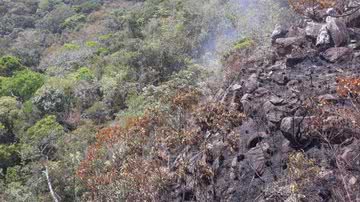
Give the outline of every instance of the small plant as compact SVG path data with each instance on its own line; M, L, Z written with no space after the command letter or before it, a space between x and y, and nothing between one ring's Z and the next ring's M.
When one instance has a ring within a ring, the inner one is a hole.
M95 47L99 45L96 41L88 41L84 44L86 44L86 46L91 47L89 48Z
M248 38L243 38L245 39L242 39L238 41L234 44L233 49L237 51L240 50L247 48L249 48L255 45L254 41L252 39Z
M288 166L288 174L290 179L291 185L290 184L292 194L293 194L298 197L305 195L304 190L309 185L313 182L315 178L319 175L320 169L316 164L314 160L312 159L307 158L302 152L297 152L289 155Z
M76 50L80 49L80 46L76 44L72 43L66 43L63 45L64 49L69 50Z
M93 80L95 76L94 76L93 72L88 68L86 67L82 67L76 71L75 76L76 80L84 80L89 81Z

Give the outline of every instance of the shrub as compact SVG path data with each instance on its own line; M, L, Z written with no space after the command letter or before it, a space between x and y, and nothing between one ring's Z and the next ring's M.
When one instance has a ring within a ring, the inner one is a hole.
M65 96L65 92L60 89L58 89L50 87L46 87L40 89L32 100L32 102L37 108L38 109L45 114L49 114L58 112L64 112L67 108L69 105L69 101L66 95Z
M79 80L92 81L95 77L93 73L90 69L86 67L81 67L83 68L78 69L75 74L76 81L77 80Z
M24 68L23 67L19 58L12 56L4 56L0 58L0 76L10 76L15 72L20 70Z
M80 24L81 23L85 22L86 18L86 16L82 14L78 14L74 15L66 19L61 25L61 26L64 30L66 28L70 29L74 29L77 28Z
M234 44L233 49L237 51L240 50L254 46L254 41L252 39L248 38L245 38L240 40Z
M89 48L95 47L99 45L96 41L87 41L86 44L86 46L91 47Z
M25 70L18 72L14 75L12 77L6 78L1 79L1 82L0 95L7 96L14 96L18 97L22 100L26 100L32 97L32 96L44 83L44 76L39 73L34 72L29 70Z

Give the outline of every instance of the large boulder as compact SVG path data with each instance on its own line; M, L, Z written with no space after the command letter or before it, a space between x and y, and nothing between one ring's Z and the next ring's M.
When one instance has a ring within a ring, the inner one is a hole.
M349 33L345 23L342 19L337 18L333 17L329 17L326 19L327 25L327 29L328 29L335 46L335 47L339 47L348 43L350 38L349 37Z
M334 47L328 49L320 55L324 58L324 59L332 63L336 63L340 62L349 61L352 57L352 52L353 52L351 48L343 47Z
M297 36L295 37L280 38L276 39L273 43L275 45L277 54L280 56L285 56L291 54L294 47L296 47L300 46L305 43L305 38L302 36Z

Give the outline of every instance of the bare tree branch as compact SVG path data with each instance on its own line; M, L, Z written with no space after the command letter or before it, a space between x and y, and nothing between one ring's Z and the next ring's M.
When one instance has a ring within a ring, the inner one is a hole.
M45 171L42 172L45 174L47 181L50 192L51 195L54 201L54 202L58 202L59 200L57 198L56 194L53 190L51 182L49 176L48 168L45 164Z

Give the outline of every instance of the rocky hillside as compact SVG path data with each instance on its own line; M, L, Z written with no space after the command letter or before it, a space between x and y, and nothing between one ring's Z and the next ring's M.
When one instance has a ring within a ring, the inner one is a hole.
M187 145L172 162L175 170L178 165L185 162L185 172L171 188L170 201L360 201L360 194L360 154L359 105L359 40L360 34L358 24L360 20L358 13L345 17L330 17L338 15L333 8L322 11L329 15L318 16L317 21L308 19L298 25L288 26L277 26L272 35L273 51L263 56L257 56L252 59L247 59L255 54L251 46L248 51L238 51L225 58L225 62L230 69L236 69L229 85L219 93L217 101L225 104L237 113L244 113L241 123L228 128L226 133L207 131L206 136L198 149Z

